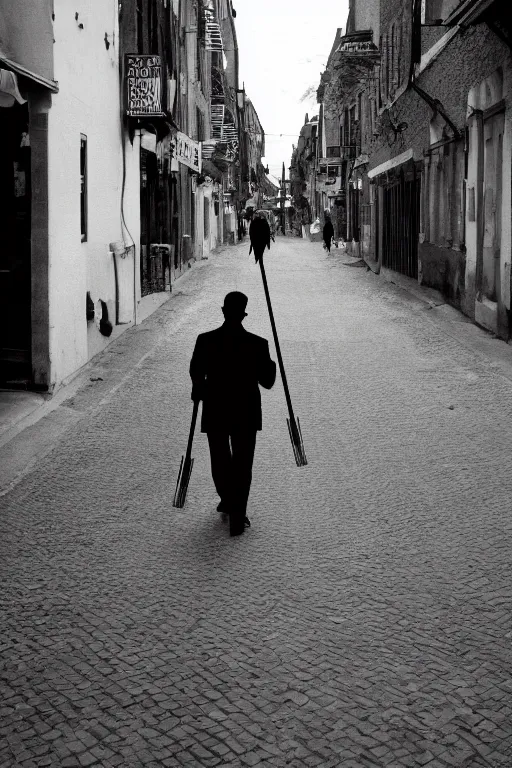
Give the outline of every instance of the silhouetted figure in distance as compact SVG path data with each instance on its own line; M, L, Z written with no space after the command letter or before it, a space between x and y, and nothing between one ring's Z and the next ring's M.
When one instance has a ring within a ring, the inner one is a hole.
M256 263L261 258L266 246L270 251L271 230L268 222L264 215L257 213L252 220L249 229L249 233L251 245L249 254L254 251Z
M252 467L256 442L256 433L262 429L262 419L260 385L267 389L273 388L276 376L276 364L271 360L267 340L245 330L242 325L248 300L242 292L231 292L226 295L222 309L225 320L221 327L198 336L190 365L193 401L203 400L201 430L207 433L210 451L212 476L220 501L218 510L230 514L230 535L240 535L250 523L245 516L252 477Z
M334 228L329 214L326 210L325 215L325 221L323 229L323 239L327 250L330 252L332 241L334 237Z

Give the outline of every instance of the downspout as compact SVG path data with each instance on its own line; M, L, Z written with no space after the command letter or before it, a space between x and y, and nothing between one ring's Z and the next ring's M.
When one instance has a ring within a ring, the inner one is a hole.
M120 304L119 295L119 287L118 268L117 263L116 252L115 247L112 251L114 273L115 289L115 322L116 326L120 324L119 321L119 308ZM111 243L111 248L116 245L113 243Z
M452 131L456 139L461 139L461 133L446 113L440 101L429 94L418 85L415 80L415 58L416 48L421 49L421 4L422 0L413 0L412 21L411 47L410 54L410 66L409 71L408 84L430 107L435 114L440 114ZM416 23L420 18L420 24Z

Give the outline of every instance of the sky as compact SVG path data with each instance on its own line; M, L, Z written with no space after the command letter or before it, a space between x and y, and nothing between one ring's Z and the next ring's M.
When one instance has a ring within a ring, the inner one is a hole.
M296 144L306 113L311 117L319 112L315 94L310 100L302 102L301 98L309 86L317 87L335 37L337 27L345 28L348 12L348 0L237 0L232 3L237 13L235 21L239 51L239 74L240 86L245 85L246 93L253 103L266 135L265 142L266 152L264 161L268 164L270 173L280 178L283 160L285 164L287 179L293 144Z

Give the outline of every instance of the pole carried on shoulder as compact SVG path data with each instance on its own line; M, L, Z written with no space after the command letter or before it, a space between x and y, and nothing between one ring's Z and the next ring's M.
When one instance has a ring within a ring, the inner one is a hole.
M263 253L266 247L270 248L270 228L266 218L256 216L251 222L250 231L251 248L249 254L254 249L255 259L259 263L264 289L276 350L282 380L289 414L287 425L297 466L304 466L308 463L303 443L299 419L295 418L282 357L266 276L263 260Z

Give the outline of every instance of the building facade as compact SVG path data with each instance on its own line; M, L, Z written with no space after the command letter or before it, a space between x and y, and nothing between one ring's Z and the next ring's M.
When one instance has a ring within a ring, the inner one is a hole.
M335 194L310 200L317 210L323 205L341 210L340 232L352 254L361 256L374 271L390 269L442 292L447 300L481 325L508 340L511 334L511 185L512 122L511 35L508 9L503 1L457 0L371 0L351 0L345 35L337 38L318 91L320 110L316 179L322 179L320 162L329 168L324 152L339 128L339 153L348 165L341 164L341 183L334 182Z
M238 85L238 54L233 6L228 0L79 0L71 7L63 0L26 0L22 15L10 0L0 0L0 128L4 149L0 163L4 244L0 274L0 359L2 383L51 390L68 379L130 325L139 323L167 299L175 280L198 259L205 258L222 242L234 242L239 238L238 219L251 190L242 182L241 131L247 116L250 132L258 115ZM248 148L245 173L260 173L264 136L260 125Z
M0 180L2 203L0 212L3 236L3 244L0 257L0 357L2 380L30 380L44 390L50 381L50 320L49 316L50 260L48 205L48 112L59 87L54 77L52 12L52 3L35 0L26 3L26 13L20 18L19 10L13 3L3 0L0 5L0 131L3 147L0 163ZM39 41L38 47L33 45L34 38Z

